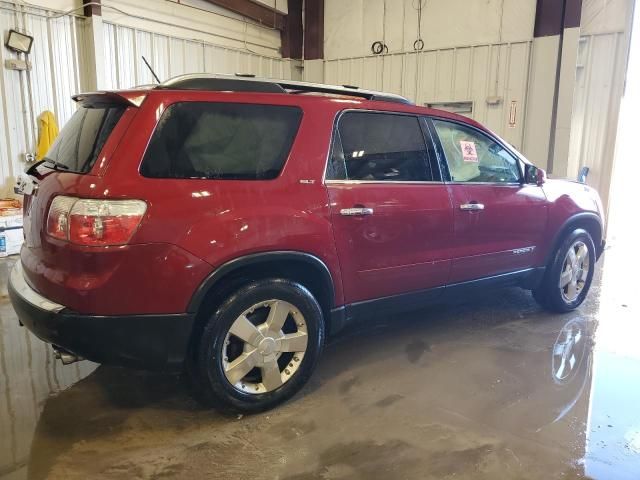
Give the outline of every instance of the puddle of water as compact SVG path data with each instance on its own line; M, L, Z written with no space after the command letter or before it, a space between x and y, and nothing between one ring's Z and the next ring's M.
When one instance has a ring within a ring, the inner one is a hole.
M68 367L63 366L55 360L50 346L42 342L18 325L17 319L7 297L6 284L9 270L16 257L0 259L0 433L0 478L27 478L27 469L33 437L41 411L48 398L66 389L91 373L97 365L84 361Z
M189 479L215 469L217 476L235 476L239 470L256 478L316 478L320 476L379 478L438 478L449 475L473 478L555 478L559 476L632 479L640 478L640 350L636 347L640 332L637 293L628 276L639 270L629 255L634 246L621 244L610 249L587 302L580 310L563 316L542 312L528 293L514 288L466 305L444 307L358 325L331 342L311 383L295 400L270 413L237 419L225 417L197 406L176 378L102 367L86 362L64 367L53 359L52 350L20 327L3 290L11 260L0 260L0 444L0 478L15 479L67 476L148 477L159 475Z

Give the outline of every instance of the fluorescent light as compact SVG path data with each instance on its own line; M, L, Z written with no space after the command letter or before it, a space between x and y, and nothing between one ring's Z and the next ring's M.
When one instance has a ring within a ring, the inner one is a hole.
M9 49L15 52L29 54L33 43L33 37L19 32L15 30L11 29L9 32L5 45Z

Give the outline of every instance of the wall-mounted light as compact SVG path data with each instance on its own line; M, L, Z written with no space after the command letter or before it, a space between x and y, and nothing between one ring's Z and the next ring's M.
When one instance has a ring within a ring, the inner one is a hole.
M9 49L15 52L29 54L33 43L33 37L17 31L12 29L9 32L5 45Z

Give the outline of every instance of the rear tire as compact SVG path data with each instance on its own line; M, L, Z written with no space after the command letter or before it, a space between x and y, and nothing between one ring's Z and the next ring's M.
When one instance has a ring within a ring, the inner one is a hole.
M564 313L574 310L582 304L588 293L593 278L596 256L594 243L589 233L583 229L576 229L566 236L555 253L551 262L547 267L545 274L540 286L533 290L533 296L540 305L553 312Z
M198 399L220 410L236 413L254 413L270 409L286 401L298 392L310 377L320 356L324 342L325 328L322 310L313 295L302 285L285 279L267 279L250 283L240 288L227 298L210 318L205 326L190 369L190 379L198 393Z

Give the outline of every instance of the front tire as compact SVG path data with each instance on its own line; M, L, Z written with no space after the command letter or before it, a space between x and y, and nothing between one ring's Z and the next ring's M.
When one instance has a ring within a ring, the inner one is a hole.
M297 393L311 376L322 351L325 329L322 311L314 296L302 285L285 279L267 279L253 282L242 287L225 300L211 317L203 330L191 379L198 383L199 396L218 409L231 412L252 413L267 410L287 400Z
M589 233L583 229L577 229L567 235L555 253L551 263L547 267L545 275L540 286L533 290L533 296L543 307L554 312L565 313L573 310L582 304L587 295L592 282L595 266L596 256L594 243Z

